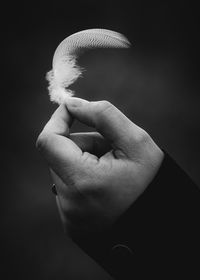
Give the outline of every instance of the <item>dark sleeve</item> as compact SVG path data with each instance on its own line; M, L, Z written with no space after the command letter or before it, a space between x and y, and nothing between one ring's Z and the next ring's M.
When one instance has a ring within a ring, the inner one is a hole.
M166 276L170 278L183 276L189 279L197 279L197 274L200 275L200 229L199 225L200 217L200 192L198 188L187 175L175 162L169 155L165 153L165 157L157 174L145 191L118 220L111 229L98 235L94 235L85 237L75 237L74 241L116 279L139 279L145 277L152 277L162 279ZM195 278L191 278L194 273Z

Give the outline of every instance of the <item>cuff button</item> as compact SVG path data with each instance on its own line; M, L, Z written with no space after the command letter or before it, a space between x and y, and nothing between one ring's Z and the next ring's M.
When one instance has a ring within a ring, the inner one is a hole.
M133 271L133 266L135 265L135 254L127 245L121 244L117 244L112 247L109 258L110 268L112 273L116 278L117 279L133 279L132 276L133 276L133 272L135 269Z
M116 255L114 256L119 255L121 258L132 257L134 253L133 252L129 247L123 244L116 244L118 245L114 245L111 250L111 254L114 255L112 254Z

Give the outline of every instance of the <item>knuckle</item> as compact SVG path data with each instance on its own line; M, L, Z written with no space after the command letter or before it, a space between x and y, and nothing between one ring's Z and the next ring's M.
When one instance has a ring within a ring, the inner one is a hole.
M106 109L112 106L112 105L109 101L105 100L102 100L98 102L100 107L100 108L105 109Z
M100 100L98 103L103 107L107 107L113 105L107 100Z
M96 109L97 113L100 113L101 114L108 110L113 109L114 106L108 101L107 100L103 100L96 103Z
M41 132L36 141L36 148L40 151L44 150L48 144L50 137L50 135L46 133Z
M145 130L141 129L140 129L137 134L136 136L135 134L135 142L139 144L143 145L149 141L150 140L150 136L149 135Z

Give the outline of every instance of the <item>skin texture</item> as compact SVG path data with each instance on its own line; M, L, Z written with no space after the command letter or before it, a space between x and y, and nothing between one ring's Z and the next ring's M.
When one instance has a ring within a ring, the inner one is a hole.
M106 101L92 102L77 98L68 98L67 104L59 106L50 119L39 136L37 142L37 147L46 161L50 168L52 177L57 189L57 194L56 199L63 224L67 233L73 237L73 232L85 233L90 232L101 231L112 225L129 206L142 194L154 177L160 166L164 156L161 150L144 130L136 125L112 104ZM83 123L95 128L97 132L70 134L70 129L74 118Z

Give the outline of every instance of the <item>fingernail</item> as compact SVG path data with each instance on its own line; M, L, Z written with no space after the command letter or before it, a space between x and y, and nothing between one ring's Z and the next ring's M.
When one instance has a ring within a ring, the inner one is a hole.
M78 98L74 97L70 97L66 99L66 105L70 107L77 108L83 106L85 104L89 103L89 102L83 99Z

